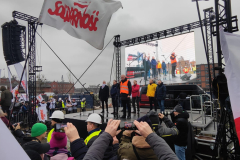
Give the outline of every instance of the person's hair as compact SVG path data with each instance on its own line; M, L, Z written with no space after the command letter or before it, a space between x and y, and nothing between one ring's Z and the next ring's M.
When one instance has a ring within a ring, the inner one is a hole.
M116 82L118 81L114 80L112 81Z

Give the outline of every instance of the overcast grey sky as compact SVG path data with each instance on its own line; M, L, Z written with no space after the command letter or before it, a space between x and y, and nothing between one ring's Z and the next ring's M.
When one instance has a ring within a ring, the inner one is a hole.
M192 0L153 0L149 1L145 0L121 0L124 9L119 9L112 17L106 33L105 44L107 44L114 35L121 34L121 40L127 39L170 28L197 21L198 17L196 5ZM70 36L65 31L56 29L43 24L42 29L38 26L38 32L41 33L43 37L64 62L69 66L74 74L79 77L99 53L101 51L94 48L84 41ZM42 65L43 67L41 74L44 74L47 79L53 81L60 81L63 74L65 81L68 81L67 77L68 71L45 44L40 45L40 38L37 36L37 65ZM103 80L110 81L110 70L112 62L112 56L114 49L112 41L102 54L88 71L81 79L81 83L86 83L87 86L102 83ZM0 25L13 19L12 18L12 11L16 10L33 16L38 17L44 0L0 0ZM206 63L206 61L200 29L195 29L195 35L196 57L197 64ZM240 17L240 0L232 0L232 15L236 15ZM210 0L209 2L199 2L201 14L203 19L203 9L211 7L214 7L214 0ZM6 68L6 64L3 55L2 45L0 45L0 69ZM124 52L125 48L122 46L122 63L124 63ZM19 24L28 25L25 21L18 20ZM15 75L14 67L10 67ZM0 31L0 37L2 37L2 33ZM124 68L122 68L122 73L124 73ZM8 73L5 71L6 77ZM81 87L78 83L77 87ZM214 41L214 49L215 45L215 38ZM4 73L2 72L2 77Z

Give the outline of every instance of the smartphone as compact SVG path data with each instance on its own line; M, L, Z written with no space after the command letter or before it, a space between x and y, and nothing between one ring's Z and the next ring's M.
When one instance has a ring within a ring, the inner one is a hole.
M124 130L135 130L136 128L133 122L124 122Z
M21 121L21 122L14 123L13 125L15 128L18 124L19 123L20 125L24 122Z
M58 132L65 132L64 129L65 126L66 128L67 124L63 123L57 123L56 126L55 130L56 129L55 131Z

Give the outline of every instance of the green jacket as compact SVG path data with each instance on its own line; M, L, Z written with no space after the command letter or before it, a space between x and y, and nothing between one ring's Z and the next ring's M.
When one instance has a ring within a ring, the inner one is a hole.
M119 159L125 159L134 160L138 160L136 154L134 153L133 146L135 146L137 154L139 155L140 159L149 160L158 160L158 159L153 150L147 142L146 142L144 137L140 136L134 136L131 143L131 140L130 135L126 135L124 132L122 137L120 145L118 151Z

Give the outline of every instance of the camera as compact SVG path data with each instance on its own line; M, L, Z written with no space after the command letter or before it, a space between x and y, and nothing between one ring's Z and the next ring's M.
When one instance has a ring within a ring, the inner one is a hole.
M20 125L24 122L21 121L21 122L14 123L13 125L15 128L18 124L19 123Z
M55 128L55 132L65 132L64 127L66 127L68 126L64 123L57 123Z

